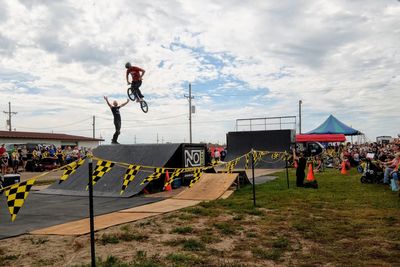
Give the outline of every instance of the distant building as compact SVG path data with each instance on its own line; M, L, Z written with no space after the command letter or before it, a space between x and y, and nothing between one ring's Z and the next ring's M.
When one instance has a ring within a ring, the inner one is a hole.
M79 136L65 134L53 133L26 132L15 131L0 131L0 144L52 144L56 146L56 147L61 146L76 146L80 147L93 148L98 146L103 139L94 138Z

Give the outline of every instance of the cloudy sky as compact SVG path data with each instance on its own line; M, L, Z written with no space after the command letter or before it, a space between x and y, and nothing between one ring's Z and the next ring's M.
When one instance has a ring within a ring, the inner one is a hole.
M106 95L121 102L126 100L125 62L129 61L147 71L141 88L149 105L149 113L143 114L136 103L130 103L122 109L122 132L119 141L123 143L146 142L166 142L189 141L188 102L184 95L188 93L188 83L192 84L196 112L193 116L193 141L225 142L225 133L234 130L236 119L244 118L298 115L298 100L302 100L302 132L312 130L332 114L344 122L363 132L370 140L379 135L397 135L400 131L400 0L334 0L330 1L284 0L237 1L162 0L142 1L125 0L103 1L1 0L0 7L0 110L8 111L8 101L17 113L12 120L12 127L19 131L53 132L92 136L92 117L96 116L96 137L103 137L109 144L114 129L111 113L102 96ZM0 128L5 131L7 115L3 113Z

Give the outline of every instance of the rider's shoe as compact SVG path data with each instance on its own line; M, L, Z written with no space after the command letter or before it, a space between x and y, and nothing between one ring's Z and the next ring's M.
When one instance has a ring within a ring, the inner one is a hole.
M112 140L111 144L120 144L116 141L114 141Z

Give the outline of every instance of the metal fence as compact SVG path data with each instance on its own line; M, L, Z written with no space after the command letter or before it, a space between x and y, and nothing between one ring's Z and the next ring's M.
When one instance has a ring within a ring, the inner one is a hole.
M237 119L236 122L236 126L235 131L247 131L270 130L283 130L287 129L296 131L297 124L297 120L296 116L283 116L279 117L269 117L259 118Z

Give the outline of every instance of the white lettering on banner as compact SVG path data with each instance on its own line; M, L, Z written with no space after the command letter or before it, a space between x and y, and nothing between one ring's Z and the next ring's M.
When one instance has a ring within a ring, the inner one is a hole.
M204 150L198 149L187 149L184 154L185 156L185 167L194 167L203 166L204 164L205 159L204 158Z

